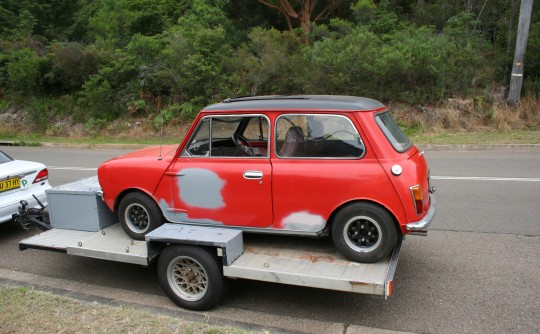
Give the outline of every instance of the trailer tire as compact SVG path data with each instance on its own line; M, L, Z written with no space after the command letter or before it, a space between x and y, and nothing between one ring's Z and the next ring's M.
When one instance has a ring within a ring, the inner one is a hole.
M170 299L182 308L193 310L207 310L213 307L220 301L223 291L224 278L222 272L222 267L217 256L208 249L196 246L176 245L168 245L160 256L158 263L158 275L161 286Z
M353 261L363 263L376 263L391 252L397 240L397 232L393 217L383 208L371 203L354 203L343 208L336 214L331 231L333 241L336 247L344 256Z
M131 192L122 198L118 207L118 218L124 231L132 238L136 240L144 240L146 234L158 227L163 223L163 220L161 212L159 208L152 198L145 194L140 192Z

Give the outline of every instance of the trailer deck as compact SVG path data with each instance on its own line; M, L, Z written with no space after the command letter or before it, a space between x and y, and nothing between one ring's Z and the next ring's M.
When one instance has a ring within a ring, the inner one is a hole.
M146 241L135 241L126 235L118 223L97 232L89 232L55 228L20 241L19 249L37 249L64 252L71 255L123 262L146 266L156 259L166 244L175 243L216 247L223 258L223 275L230 278L239 278L342 291L379 295L387 297L392 293L393 278L397 264L402 241L400 237L391 256L372 264L351 262L340 254L329 240L265 235L243 235L242 231L216 227L206 227L183 224L165 224L148 234Z

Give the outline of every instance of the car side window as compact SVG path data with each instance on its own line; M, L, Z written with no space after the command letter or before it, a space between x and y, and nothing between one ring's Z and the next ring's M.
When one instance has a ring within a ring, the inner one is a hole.
M352 159L360 158L364 155L365 147L356 129L352 123L347 117L340 115L329 115L315 114L313 115L281 115L276 122L276 136L275 140L276 156L284 158L319 158Z
M267 118L261 115L247 115L245 116L218 116L206 117L201 120L183 152L181 156L214 157L268 157L268 136L269 122Z

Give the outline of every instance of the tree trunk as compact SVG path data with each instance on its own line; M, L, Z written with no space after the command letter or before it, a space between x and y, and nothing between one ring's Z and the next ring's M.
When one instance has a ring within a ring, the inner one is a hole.
M302 1L301 7L298 19L300 28L307 34L311 31L311 22L312 12L317 0L306 0Z
M330 13L341 4L345 0L331 0L323 7L318 16L314 18L314 11L318 0L298 0L294 1L288 0L256 0L260 3L281 12L285 17L290 30L294 29L293 22L294 22L303 30L306 35L310 33L312 25L316 20L327 18ZM291 2L295 3L299 9L297 11L291 4Z
M473 10L474 0L467 0L466 7L466 11L467 13L471 13Z

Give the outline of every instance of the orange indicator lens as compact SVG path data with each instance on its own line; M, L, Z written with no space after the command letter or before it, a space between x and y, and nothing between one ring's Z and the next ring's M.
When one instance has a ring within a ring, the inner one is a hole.
M415 208L417 215L418 215L422 214L423 210L423 197L422 192L419 185L410 188L415 204Z

